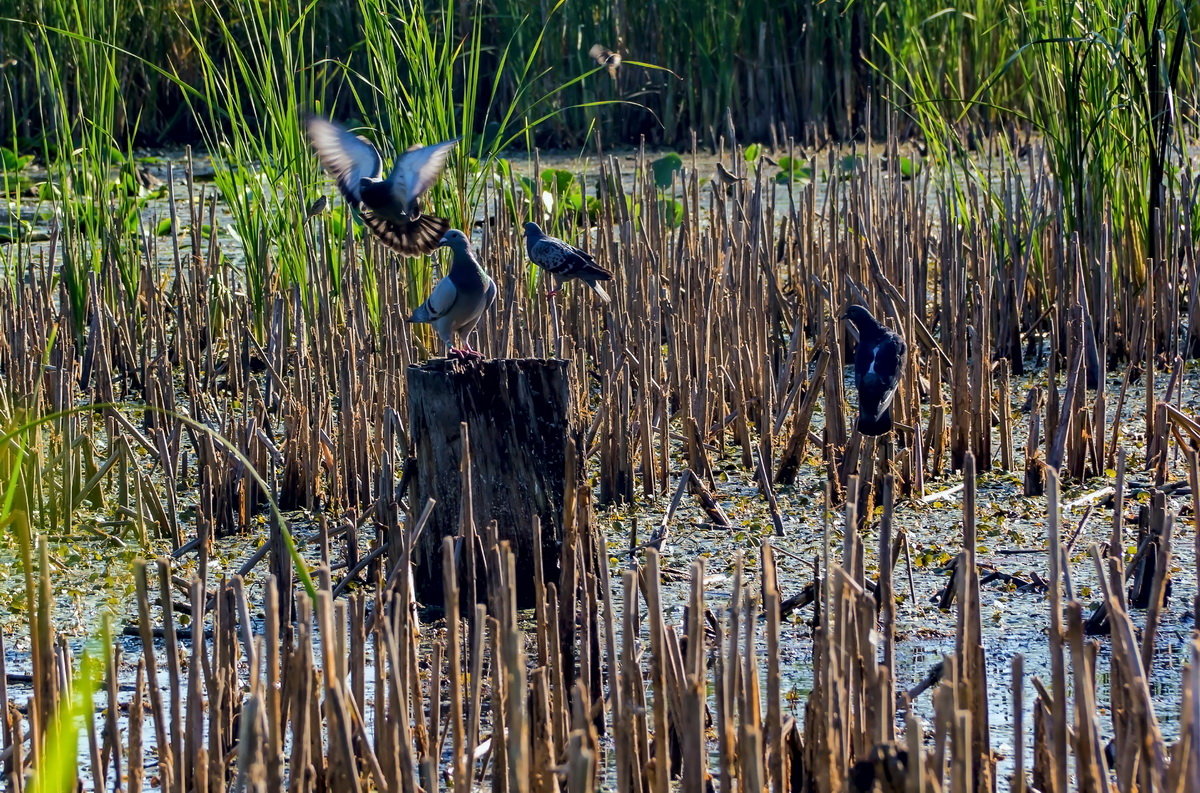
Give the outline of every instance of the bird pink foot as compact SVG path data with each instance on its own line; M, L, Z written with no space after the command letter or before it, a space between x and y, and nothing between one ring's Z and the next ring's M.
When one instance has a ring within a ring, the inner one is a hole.
M463 361L478 360L482 360L484 357L482 353L473 349L469 344L459 348L451 348L448 353L448 358L456 358Z

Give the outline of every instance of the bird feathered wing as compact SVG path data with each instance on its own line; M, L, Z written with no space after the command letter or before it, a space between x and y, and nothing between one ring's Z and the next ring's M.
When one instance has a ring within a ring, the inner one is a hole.
M362 200L360 185L362 179L377 179L381 177L383 168L379 153L370 142L321 117L309 115L305 120L308 137L323 166L335 179L342 194L357 206Z
M867 339L866 334L860 340L859 351L856 355L856 383L859 393L859 413L858 430L869 435L880 435L889 431L893 425L890 408L899 385L907 347L904 341L898 334L881 327L882 332Z
M414 146L398 157L387 179L393 194L402 206L408 206L431 187L435 183L445 166L450 152L457 143L458 138L427 146Z
M472 332L485 314L495 301L497 293L497 288L495 283L489 276L485 290L482 307L474 318L469 324L469 327L462 327L460 331L464 336Z
M856 360L857 385L860 389L864 387L880 388L884 390L891 388L894 394L894 388L898 385L900 372L906 350L906 344L900 337L892 333L888 334L871 344L862 344L865 354L859 364Z
M446 316L453 310L459 298L459 292L453 280L448 275L441 278L436 285L427 300L415 309L409 320L410 322L427 323L433 322Z
M530 258L534 263L552 273L563 278L582 278L589 281L602 280L611 280L612 276L611 272L597 264L590 254L563 241L552 237L544 237L529 245Z
M436 249L441 238L450 227L449 223L445 218L426 214L418 215L415 220L385 217L370 211L363 211L361 215L364 222L387 246L404 256L414 256L431 252Z

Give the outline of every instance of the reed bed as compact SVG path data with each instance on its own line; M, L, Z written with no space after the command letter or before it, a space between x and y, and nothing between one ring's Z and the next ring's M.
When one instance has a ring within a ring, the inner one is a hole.
M204 139L211 120L186 112L191 97L216 76L240 106L217 115L220 127L248 123L270 130L254 97L263 87L240 66L246 52L275 50L282 61L297 55L304 68L280 70L289 79L318 82L317 99L336 115L361 112L360 93L382 92L382 109L411 92L426 101L443 89L458 95L481 74L492 77L479 102L465 108L463 127L479 135L518 132L494 109L516 106L516 119L541 117L532 101L552 94L548 106L563 112L533 132L540 146L576 147L598 130L605 140L686 145L694 131L710 144L723 132L724 115L757 139L850 139L885 135L884 110L903 105L911 130L927 132L934 117L978 131L1021 130L1031 121L1066 147L1116 150L1165 111L1195 119L1195 33L1199 13L1193 4L1173 2L1085 3L1062 0L1035 5L993 0L964 8L917 0L870 9L854 2L747 2L549 3L370 0L296 8L278 0L257 5L239 0L113 0L99 5L78 0L15 0L0 20L0 117L13 119L13 132L27 140L56 136L55 106L88 112L99 83L119 85L120 111L111 130L119 141L136 135L155 145ZM426 36L473 54L445 75L454 85L422 85L429 63ZM68 76L61 92L44 80L33 55L47 32ZM1093 124L1118 108L1129 123L1120 137L1089 134ZM624 65L611 77L588 53L598 43L622 54ZM390 19L406 20L396 39L378 38ZM563 86L562 69L591 78ZM358 75L362 84L348 90L341 75ZM413 102L408 112L428 113L424 102ZM1056 113L1064 99L1075 113Z
M273 236L234 240L217 230L217 193L186 164L166 181L168 232L148 213L130 238L81 236L71 217L53 225L46 243L10 247L0 303L0 368L6 375L5 513L24 554L31 648L30 697L7 708L2 756L11 790L43 789L56 762L97 789L428 790L670 790L991 790L998 783L986 703L1000 689L1025 690L1019 658L1008 681L989 679L981 626L975 476L998 469L1021 476L1023 494L1046 498L1050 680L1037 680L1033 724L1017 722L1015 790L1182 790L1200 780L1199 645L1191 645L1177 742L1163 740L1147 676L1176 548L1178 476L1198 482L1188 357L1196 325L1196 195L1184 190L1163 203L1159 261L1140 261L1128 234L1076 235L1063 226L1065 196L1036 144L1020 158L1004 149L953 193L942 192L935 167L902 174L899 143L851 154L773 151L806 163L814 178L800 181L730 141L726 164L745 180L725 188L695 151L664 185L646 153L603 159L597 172L573 177L590 199L586 213L525 202L520 174L497 166L478 174L478 245L500 295L481 326L479 348L490 357L565 357L586 433L580 449L593 483L568 497L560 569L536 571L534 622L516 612L513 562L495 527L467 527L489 562L467 583L447 563L443 622L418 621L408 563L427 506L411 502L402 473L410 454L405 368L439 352L428 330L403 321L429 287L334 208ZM826 538L812 587L815 677L802 720L784 716L780 647L784 608L773 557L787 537L764 543L756 572L735 561L728 603L706 597L704 562L693 564L683 622L667 620L659 550L678 528L671 514L689 493L717 525L728 525L716 463L731 457L758 486L777 536L788 530L777 495L820 472ZM168 559L136 570L140 656L123 736L116 718L121 660L109 642L89 650L97 674L75 673L70 646L53 632L53 583L45 536L73 534L72 510L89 499L120 516L122 536L166 538L197 575L178 579ZM929 724L911 714L895 683L897 514L937 482L962 479L964 532L944 605L957 611L956 649L944 662ZM856 436L843 373L853 341L836 315L849 300L866 301L909 339L909 365L895 405L899 432L877 441ZM1085 614L1070 585L1058 482L1101 478L1115 488L1112 540L1088 551L1101 580L1103 613ZM548 307L517 231L527 215L582 243L614 274L609 308L570 288ZM595 509L671 496L672 509L625 565L615 565ZM265 538L235 576L209 571L216 543L266 523ZM1112 750L1100 742L1095 633L1111 635ZM85 759L62 749L57 715L89 689ZM1156 493L1133 528L1124 526L1126 470L1145 470ZM102 262L73 287L62 262L74 254ZM302 255L302 274L272 267L276 250ZM317 548L311 568L288 548ZM550 171L534 159L529 175L537 186ZM1023 416L1016 383L1033 382ZM1138 640L1132 610L1147 608Z

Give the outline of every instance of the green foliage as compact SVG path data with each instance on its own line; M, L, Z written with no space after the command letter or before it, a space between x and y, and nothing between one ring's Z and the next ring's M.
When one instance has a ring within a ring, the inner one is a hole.
M683 167L682 158L676 153L672 152L652 161L650 164L653 171L655 182L658 188L664 190L670 187L677 172L681 171Z
M1013 55L1026 47L1069 50L1054 70L1064 76L1112 57L1108 77L1117 83L1139 62L1165 76L1178 52L1184 73L1194 72L1193 33L1200 18L1200 6L1179 0L1127 3L1054 0L1045 4L984 0L957 6L926 0L871 5L849 1L780 4L762 0L604 4L554 2L535 7L517 0L498 0L466 5L440 0L362 0L294 5L278 0L108 0L93 11L81 0L12 0L0 17L0 58L19 57L0 72L0 116L28 126L34 136L54 137L54 119L44 100L55 92L23 50L4 51L27 35L29 19L52 29L87 32L115 48L110 72L127 107L112 132L121 140L137 130L157 141L192 139L203 130L184 102L190 88L200 90L214 67L243 101L257 88L239 65L251 52L277 49L281 43L312 56L292 78L325 82L312 104L339 118L362 112L399 140L429 140L425 135L462 135L465 148L477 157L514 143L577 147L595 134L605 142L687 145L693 130L725 132L727 114L741 140L765 140L784 126L794 132L814 124L841 140L861 131L871 107L875 135L886 131L888 98L877 90L882 81L891 82L897 102L930 102L929 113L991 127L1061 109L1038 63ZM87 95L95 81L93 64L85 61L66 79L67 100ZM623 55L615 78L587 54L594 42L610 47ZM441 110L418 101L440 95L455 98L456 119L432 124ZM1195 103L1195 76L1175 84L1177 107ZM1124 87L1142 104L1157 102L1134 82ZM257 109L247 101L236 118L257 122ZM1081 97L1094 101L1087 78L1077 83ZM99 15L110 21L103 29L89 25Z
M951 8L921 18L911 6L887 6L887 14L901 13L876 36L883 56L874 66L890 80L898 106L917 124L944 181L943 193L953 197L953 211L967 224L976 210L964 198L969 184L982 185L985 179L968 152L981 125L1030 124L1046 140L1050 168L1066 198L1063 234L1079 234L1085 243L1097 243L1109 233L1128 266L1141 269L1146 258L1161 257L1162 230L1155 226L1168 186L1178 186L1187 143L1179 108L1194 103L1197 84L1197 28L1200 6L1171 0L1140 0L1134 3L1055 1L1044 5L981 1L971 13ZM979 56L972 60L948 57L944 44L949 36L960 40ZM1012 236L998 232L998 241ZM1001 250L1000 261L1012 255Z
M904 179L910 179L920 173L921 167L921 163L913 158L905 156L895 158L896 170Z
M663 198L658 201L658 209L664 223L669 228L677 228L683 223L684 217L684 206L682 202L678 200L667 198Z
M778 158L779 171L775 177L776 182L783 184L792 181L811 181L814 174L813 166L803 159L786 156Z
M0 146L0 170L6 174L17 173L26 169L33 161L33 155L19 155L12 149Z
M85 648L78 671L69 689L60 700L45 734L43 750L28 784L28 793L71 793L77 789L79 741L87 719L94 718L93 696L101 686L105 668L104 656L109 652L112 645L111 627L106 617L97 633Z
M0 223L0 243L16 242L27 238L32 233L32 226L29 222L19 218L13 218L7 223Z

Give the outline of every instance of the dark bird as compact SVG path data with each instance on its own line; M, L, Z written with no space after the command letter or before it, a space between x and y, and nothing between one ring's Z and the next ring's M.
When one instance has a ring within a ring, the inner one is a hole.
M328 204L328 197L325 195L321 195L311 204L307 207L306 214L306 221L324 212Z
M610 302L610 296L596 281L607 281L612 279L612 273L597 264L590 254L560 239L546 235L536 223L528 222L524 224L527 253L531 261L554 276L561 282L577 279L584 281L597 295L606 304ZM548 291L549 296L553 297L558 290Z
M590 49L588 54L592 58L601 66L606 68L611 78L615 80L617 76L617 72L622 62L622 58L620 54L605 47L599 44L594 44Z
M335 179L342 195L360 213L365 224L388 246L402 255L413 256L434 251L450 226L444 218L422 213L419 199L437 180L457 139L422 147L416 145L397 157L390 173L384 179L382 159L372 143L321 117L310 115L304 118L308 136L323 166Z
M495 300L496 284L484 270L472 250L469 240L461 230L450 229L438 241L438 247L449 247L453 253L451 268L445 277L438 281L428 299L414 311L408 322L431 324L448 349L449 355L465 358L481 358L482 354L471 347L468 338L485 312ZM457 348L453 344L456 334L463 339L463 347Z
M745 181L745 177L739 176L728 170L722 163L718 162L716 164L717 181L723 185L730 186Z
M859 417L856 428L865 435L878 436L888 433L893 426L890 408L901 378L906 352L906 343L900 335L884 326L862 305L851 305L842 316L854 324L860 334L855 356L855 377L859 398Z

